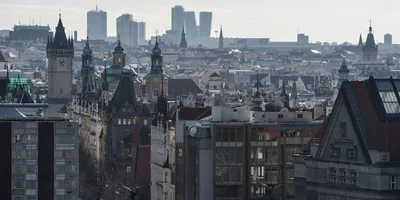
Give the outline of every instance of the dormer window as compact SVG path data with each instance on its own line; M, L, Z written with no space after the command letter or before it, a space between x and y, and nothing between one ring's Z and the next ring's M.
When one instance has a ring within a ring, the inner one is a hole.
M278 118L282 119L283 118L283 114L278 114Z

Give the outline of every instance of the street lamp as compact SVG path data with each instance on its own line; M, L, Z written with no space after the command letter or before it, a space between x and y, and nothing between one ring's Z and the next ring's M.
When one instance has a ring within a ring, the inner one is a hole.
M280 184L269 184L261 183L262 186L265 187L266 195L267 198L268 196L268 200L275 200L276 194L276 189L280 187L282 185Z

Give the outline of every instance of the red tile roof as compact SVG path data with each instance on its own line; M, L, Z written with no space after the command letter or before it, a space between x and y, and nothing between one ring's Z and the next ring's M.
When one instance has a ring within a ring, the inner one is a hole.
M390 155L391 161L400 161L400 144L399 146L400 136L399 132L400 128L400 120L385 123L381 121L378 117L378 115L370 96L370 91L367 87L366 82L351 82L355 98L363 118L366 126L367 132L372 142L373 149L380 151L389 151Z

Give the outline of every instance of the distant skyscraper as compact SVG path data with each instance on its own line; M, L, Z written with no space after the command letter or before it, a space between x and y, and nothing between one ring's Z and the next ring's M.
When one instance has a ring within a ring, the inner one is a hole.
M76 43L78 40L78 33L76 29L74 32L74 38L73 38Z
M212 20L212 12L200 12L200 37L210 37L211 32Z
M139 23L133 20L133 16L130 14L124 14L117 18L117 34L120 38L122 44L130 46L137 46L139 42Z
M385 34L384 37L384 44L387 45L392 45L392 35L388 33L389 34Z
M297 43L302 44L308 44L309 42L309 36L302 33L299 33L297 36Z
M178 31L179 33L181 32L184 25L185 15L183 6L177 5L176 6L171 8L171 29L174 31Z
M146 38L146 23L144 22L139 22L138 25L139 30L138 33L139 40L139 44L145 44Z
M189 11L185 12L185 21L186 35L189 40L191 40L196 39L199 35L198 33L196 20L195 13L194 11ZM180 29L181 29L182 32L183 27L183 25Z
M94 39L105 40L107 37L107 12L100 10L99 11L97 6L96 5L96 10L92 10L87 13L87 27L88 35L90 39Z

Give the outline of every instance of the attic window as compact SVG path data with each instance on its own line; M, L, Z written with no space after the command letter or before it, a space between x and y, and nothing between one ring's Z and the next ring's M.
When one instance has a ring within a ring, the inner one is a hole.
M283 118L283 114L278 114L278 118L282 119Z
M380 97L382 101L384 107L387 114L396 114L400 113L400 105L397 99L393 86L389 80L376 80L376 85L378 89Z
M298 114L297 117L299 118L303 118L303 114Z

